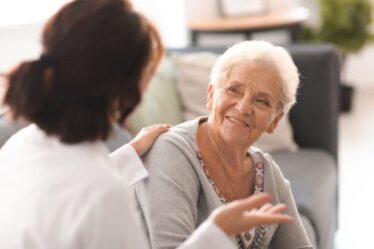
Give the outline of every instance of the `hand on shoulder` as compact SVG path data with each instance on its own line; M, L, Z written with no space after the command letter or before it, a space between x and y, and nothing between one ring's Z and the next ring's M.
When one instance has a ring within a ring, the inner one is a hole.
M150 126L141 129L139 133L136 136L130 143L130 144L135 150L139 156L141 156L147 152L153 144L160 134L161 134L169 130L170 127L173 127L169 124L158 124Z

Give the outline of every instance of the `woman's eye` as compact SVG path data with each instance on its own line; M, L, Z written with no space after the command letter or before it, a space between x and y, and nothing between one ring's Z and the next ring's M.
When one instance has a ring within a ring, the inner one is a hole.
M270 106L270 102L266 99L257 99L256 101L261 104L263 105Z
M229 93L236 94L240 94L240 90L238 88L234 87L229 87L228 90Z

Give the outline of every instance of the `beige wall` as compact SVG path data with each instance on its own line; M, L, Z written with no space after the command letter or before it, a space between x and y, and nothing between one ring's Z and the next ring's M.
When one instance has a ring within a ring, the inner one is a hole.
M153 20L159 30L163 40L165 46L170 47L183 47L187 45L188 37L186 25L185 10L185 1L187 2L190 0L132 0L136 9L140 11L149 18ZM202 3L208 0L201 0Z

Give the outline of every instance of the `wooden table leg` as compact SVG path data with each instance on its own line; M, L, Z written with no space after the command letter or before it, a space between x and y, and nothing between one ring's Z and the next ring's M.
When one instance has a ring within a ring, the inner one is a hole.
M191 34L191 43L193 46L197 46L198 44L198 38L199 32L197 31L193 31L192 29Z

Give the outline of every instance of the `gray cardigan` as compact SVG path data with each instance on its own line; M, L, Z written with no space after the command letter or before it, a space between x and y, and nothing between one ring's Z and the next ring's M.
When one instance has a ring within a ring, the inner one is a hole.
M197 118L174 127L168 132L160 136L144 159L145 164L149 171L150 177L136 186L136 195L150 241L152 249L174 249L184 241L209 215L217 207L223 205L208 180L202 168L196 155L198 148L196 139L197 129L201 118ZM272 203L285 203L288 207L286 212L293 216L294 220L292 224L271 225L267 226L266 247L270 246L279 249L300 249L313 248L306 234L295 205L289 181L285 179L278 166L269 155L253 147L248 150L255 163L260 161L264 163L265 168L264 179L264 190L272 195Z

